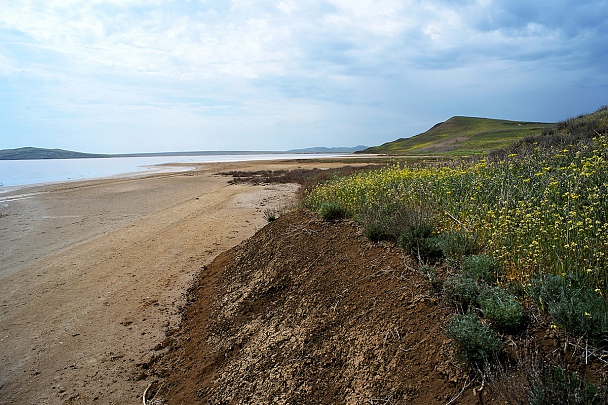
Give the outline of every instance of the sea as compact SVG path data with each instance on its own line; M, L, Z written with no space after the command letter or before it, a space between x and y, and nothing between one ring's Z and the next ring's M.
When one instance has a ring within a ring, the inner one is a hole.
M344 156L344 154L290 153L231 153L223 154L211 153L202 155L188 156L161 156L61 159L17 160L0 160L0 193L22 186L60 182L105 178L120 176L135 176L158 172L176 172L194 169L194 164L204 163L251 161L286 159L308 159ZM181 166L165 166L178 162ZM183 167L184 164L192 163L193 167Z

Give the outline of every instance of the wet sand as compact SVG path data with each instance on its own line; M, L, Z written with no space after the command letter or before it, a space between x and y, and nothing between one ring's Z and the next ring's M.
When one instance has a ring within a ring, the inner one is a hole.
M163 173L142 177L73 182L21 189L0 195L0 404L91 404L140 404L142 394L149 382L142 372L167 331L179 324L179 309L184 303L184 295L194 274L220 253L248 238L265 225L264 210L288 205L298 187L294 185L228 185L229 177L214 175L219 171L305 168L334 166L311 161L255 162L206 164L191 172Z

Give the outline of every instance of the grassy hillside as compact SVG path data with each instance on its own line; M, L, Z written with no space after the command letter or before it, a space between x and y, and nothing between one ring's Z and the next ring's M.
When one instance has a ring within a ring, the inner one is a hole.
M397 154L402 155L427 155L458 156L483 154L507 147L517 141L528 137L540 135L545 129L554 125L549 123L529 122L523 122L482 118L456 116L434 126L427 131L409 138L403 138L364 150L363 153Z
M521 371L540 376L535 364L550 364L552 375L569 370L571 380L556 392L557 384L549 380L528 380L526 392L541 392L539 398L548 398L575 380L586 378L587 354L596 350L605 359L608 342L608 197L608 106L595 112L561 122L543 131L540 135L526 138L501 151L479 159L450 159L443 164L426 165L422 162L412 165L395 164L391 167L366 172L324 183L306 195L305 205L329 220L348 216L360 222L367 237L373 241L388 240L396 243L418 261L419 269L457 314L444 329L456 348L457 356L481 370L488 370L509 350L519 350L518 358L529 355L530 341L516 341L521 337L530 337L543 328L548 334L554 330L567 334L571 340L581 342L580 368L567 363L565 356L551 360L550 353L540 354L539 363L522 363ZM608 385L596 375L601 387L586 382L579 387L590 387L589 395L563 390L559 399L543 401L519 400L512 403L608 403ZM449 277L441 278L439 272L449 270Z
M88 158L108 157L107 155L83 153L59 149L49 149L29 147L24 147L24 148L0 150L0 160L25 160L48 159L65 159Z

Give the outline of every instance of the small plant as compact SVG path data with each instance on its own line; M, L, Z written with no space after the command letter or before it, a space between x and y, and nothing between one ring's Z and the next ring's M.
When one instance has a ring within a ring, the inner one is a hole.
M405 204L398 202L381 202L366 206L359 214L357 218L363 223L366 230L366 236L374 241L385 240L394 242L398 242L401 235L411 233L412 229L416 229L421 224L425 224L431 214L421 207Z
M464 278L460 276L449 276L443 284L443 293L445 298L452 304L465 310L471 305L475 304L480 293L480 288L476 281L470 278Z
M497 259L482 254L471 256L467 256L462 259L462 275L473 279L477 281L485 282L489 285L495 284L497 280L499 280L502 275L502 269Z
M536 303L551 316L554 323L561 326L570 334L578 337L583 336L588 338L594 343L608 343L608 302L602 297L600 293L590 287L578 277L571 274L564 277L560 276L550 275L534 280L529 290L531 296Z
M491 387L492 391L497 393L507 404L524 404L543 405L566 404L606 404L608 399L608 388L605 380L597 385L575 372L570 372L565 364L556 364L547 357L541 354L537 346L515 346L516 362L510 366L504 367L504 364L487 364L484 373L492 380Z
M336 221L344 218L348 215L346 211L339 203L333 202L326 202L321 205L319 210L322 217L327 221Z
M387 228L386 225L379 221L374 221L367 224L364 229L364 236L368 239L373 242L377 242L385 240L389 241L393 239L393 236Z
M552 306L555 300L562 292L565 280L561 276L549 274L532 280L527 289L528 293L540 310L548 312L550 306Z
M412 226L400 236L398 241L400 246L415 256L421 261L428 259L436 259L441 257L442 253L440 245L440 239L433 234L433 227L429 224L424 222L413 226Z
M533 405L574 404L586 405L601 404L606 404L606 390L601 388L581 377L576 373L571 373L559 366L545 370L536 377L529 388L529 394L528 403Z
M279 213L275 210L270 209L266 209L264 212L264 218L269 222L275 221L279 217Z
M463 360L476 365L480 365L486 362L500 351L503 345L501 341L496 337L492 329L482 323L474 313L468 313L464 315L457 314L448 325L447 330L447 336L453 340L457 350L457 356Z
M475 234L471 234L462 229L457 231L448 231L441 234L439 240L439 245L443 253L447 260L453 263L460 263L463 257L477 253L480 249L479 243Z
M429 265L423 265L420 269L420 273L428 280L432 287L436 292L441 292L442 284L441 280L437 274L435 268Z
M524 318L524 314L523 307L516 301L514 296L508 293L504 289L497 287L493 287L485 290L479 294L478 301L484 317L490 321L496 328L504 330L515 330L521 326Z

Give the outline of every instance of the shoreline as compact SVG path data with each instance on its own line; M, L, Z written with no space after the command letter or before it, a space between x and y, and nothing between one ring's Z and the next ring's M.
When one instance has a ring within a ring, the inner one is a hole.
M221 153L206 155L161 156L132 156L116 158L64 159L5 160L0 160L0 172L4 177L0 176L0 195L5 187L37 186L69 182L97 180L119 177L142 176L152 175L159 172L169 172L185 170L184 167L195 168L203 165L258 162L297 160L336 159L355 156L351 154L327 153L282 153L246 153L233 155ZM122 164L117 167L97 164L100 160L107 161L111 159L123 160ZM123 163L129 161L128 165Z
M116 403L139 404L147 382L141 378L142 370L154 355L154 348L161 344L167 332L178 325L186 291L194 275L218 255L250 237L265 225L264 210L284 207L296 193L297 185L229 185L229 178L215 173L233 170L271 170L305 168L325 168L345 165L339 162L285 161L281 160L216 163L204 164L189 172L162 173L141 177L79 181L31 187L13 193L30 194L27 198L13 201L0 212L0 243L4 248L0 255L0 361L3 365L0 376L0 403L13 404Z

